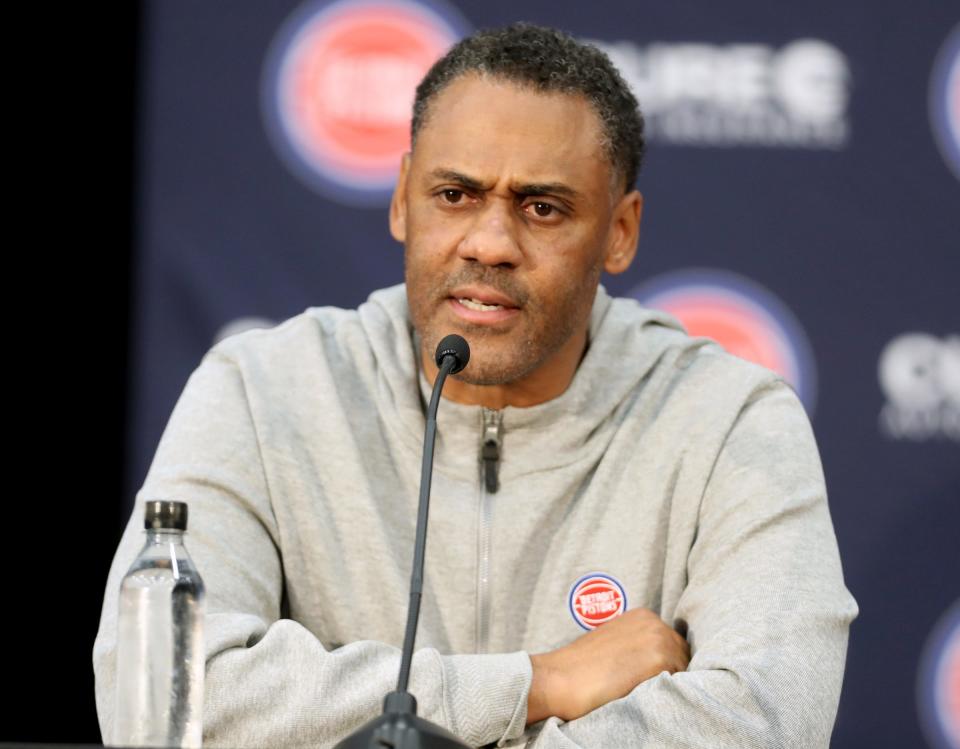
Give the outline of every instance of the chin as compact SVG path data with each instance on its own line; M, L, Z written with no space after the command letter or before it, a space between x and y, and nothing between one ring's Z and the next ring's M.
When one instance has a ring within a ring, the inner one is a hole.
M475 386L492 386L505 385L513 382L516 378L511 377L509 373L501 372L481 372L467 373L465 369L464 371L455 375L452 375L453 379Z
M464 335L471 347L471 359L467 367L454 377L461 381L476 386L494 386L510 384L524 378L543 362L537 353L522 345L514 346L505 346L491 345L478 336L472 342L469 335Z

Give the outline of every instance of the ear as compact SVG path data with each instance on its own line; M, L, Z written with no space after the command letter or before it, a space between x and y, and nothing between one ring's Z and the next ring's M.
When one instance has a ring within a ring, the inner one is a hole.
M622 197L614 208L607 248L604 260L604 269L611 274L620 274L629 268L636 254L639 235L639 230L643 207L643 197L639 191L633 190Z
M407 152L403 155L395 189L392 196L389 214L390 231L393 238L402 244L406 238L406 185L411 153Z

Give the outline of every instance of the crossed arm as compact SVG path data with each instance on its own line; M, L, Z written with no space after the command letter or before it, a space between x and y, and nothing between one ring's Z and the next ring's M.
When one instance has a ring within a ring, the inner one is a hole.
M652 612L636 609L555 651L539 654L445 655L426 647L415 655L411 683L422 714L475 745L530 739L531 749L580 746L827 747L839 696L848 628L857 608L845 589L821 481L807 479L820 470L808 425L791 398L776 391L747 410L728 439L703 498L698 536L688 557L689 582L668 625ZM208 585L205 744L232 746L330 746L379 712L383 695L394 687L399 659L397 648L366 640L329 651L306 627L282 616L283 562L241 377L228 358L214 353L195 372L173 414L140 498L156 495L189 500L193 530L188 544ZM117 588L141 544L139 504L114 559L94 653L98 712L104 737L109 742L112 721ZM683 621L688 628L684 639L669 624Z

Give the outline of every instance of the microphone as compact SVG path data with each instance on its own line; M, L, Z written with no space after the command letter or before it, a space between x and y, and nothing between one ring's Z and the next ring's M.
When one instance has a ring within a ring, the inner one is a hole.
M422 595L426 537L434 447L436 435L436 416L443 384L449 374L460 372L467 366L470 356L469 346L464 338L452 333L441 340L436 350L435 361L439 369L427 410L416 535L408 614L397 689L385 696L383 714L367 723L336 745L335 749L467 749L468 747L450 732L416 715L417 704L415 698L407 689Z
M437 348L435 355L435 361L438 368L442 368L444 360L448 357L453 357L455 360L455 365L450 369L449 374L455 374L461 371L467 366L470 356L470 350L467 341L461 336L454 334L450 334L441 340Z

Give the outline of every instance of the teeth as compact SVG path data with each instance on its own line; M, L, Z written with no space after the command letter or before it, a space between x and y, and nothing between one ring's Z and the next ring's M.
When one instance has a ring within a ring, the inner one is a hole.
M483 303L473 299L459 298L458 301L464 306L470 309L478 311L493 311L503 309L502 305L492 305Z

